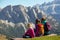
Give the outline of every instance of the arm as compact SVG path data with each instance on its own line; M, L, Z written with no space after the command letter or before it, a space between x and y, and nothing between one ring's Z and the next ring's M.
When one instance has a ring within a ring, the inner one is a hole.
M36 36L35 35L33 28L31 31L32 36L31 34L32 38Z

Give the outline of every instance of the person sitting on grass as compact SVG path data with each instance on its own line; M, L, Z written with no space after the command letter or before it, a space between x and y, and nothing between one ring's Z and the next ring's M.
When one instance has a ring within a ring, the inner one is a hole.
M44 27L40 20L38 19L36 19L36 25L35 23L36 31L35 30L36 37L43 36L44 34Z
M28 29L24 35L23 38L34 38L35 36L34 29L32 27L32 23L28 23Z
M49 22L47 21L45 17L44 16L41 20L41 22L44 26L44 35L49 35L50 34L51 26Z

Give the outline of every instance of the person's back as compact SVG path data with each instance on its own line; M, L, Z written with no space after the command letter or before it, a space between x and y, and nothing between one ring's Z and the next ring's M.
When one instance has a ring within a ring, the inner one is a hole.
M43 36L44 34L44 28L43 23L42 25L39 19L36 24L36 36Z
M46 35L50 34L50 32L51 28L49 23L47 22L45 18L41 18L43 19L41 21L44 26L44 35Z
M43 24L37 24L37 27L36 36L43 36L44 34L44 28Z
M31 38L35 37L35 34L33 28L32 29L31 24L28 24L29 27L27 31L24 35L24 38Z
M51 27L49 23L47 21L44 25L44 29L45 31L44 35L49 35L50 33Z

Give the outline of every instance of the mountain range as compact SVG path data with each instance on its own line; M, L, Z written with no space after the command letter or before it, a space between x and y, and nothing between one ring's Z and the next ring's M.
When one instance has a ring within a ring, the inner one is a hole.
M59 26L60 22L60 19L59 21L60 17L60 1L59 0L55 0L53 1L48 3L44 3L41 5L36 5L32 7L28 7L21 5L16 5L14 6L10 5L2 9L0 9L1 10L0 13L0 33L3 34L4 34L10 37L22 37L22 36L25 32L27 28L27 26L26 28L27 23L32 22L34 25L35 23L35 21L38 17L40 19L45 16L46 17L48 22L50 23L52 28L51 33L53 33L60 34L60 26L59 28L60 24Z

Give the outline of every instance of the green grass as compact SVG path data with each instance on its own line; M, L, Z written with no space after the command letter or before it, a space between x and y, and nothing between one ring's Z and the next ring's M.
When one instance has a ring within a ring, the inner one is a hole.
M60 36L41 36L43 37L39 37L31 38L23 38L23 40L60 40ZM6 38L6 36L4 35L0 35L0 40L10 40L10 38Z
M41 37L29 38L25 40L60 40L60 36L42 36L44 37Z

